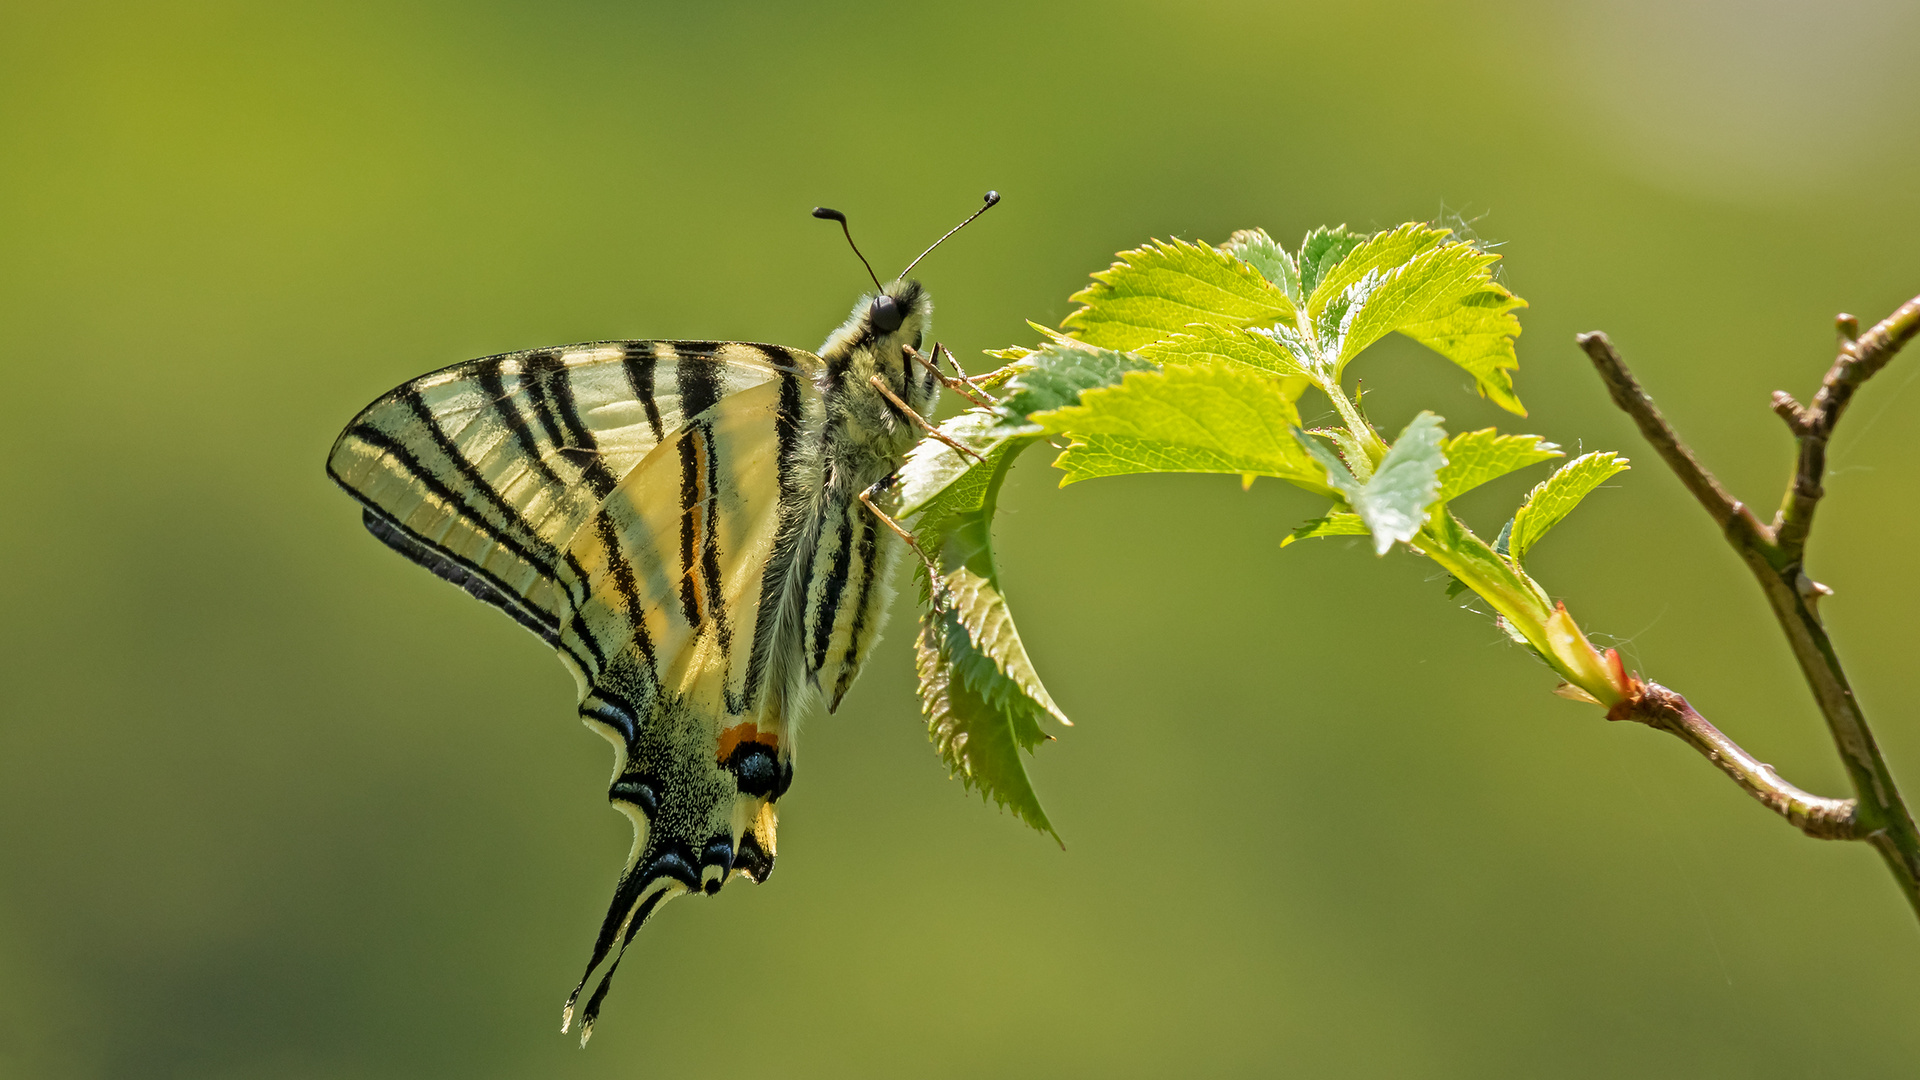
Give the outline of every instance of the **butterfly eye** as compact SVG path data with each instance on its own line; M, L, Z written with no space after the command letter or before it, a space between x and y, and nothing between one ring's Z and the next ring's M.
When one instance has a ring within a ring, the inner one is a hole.
M869 320L875 329L882 333L891 333L899 329L903 322L905 313L900 304L892 297L882 294L873 300L869 309Z

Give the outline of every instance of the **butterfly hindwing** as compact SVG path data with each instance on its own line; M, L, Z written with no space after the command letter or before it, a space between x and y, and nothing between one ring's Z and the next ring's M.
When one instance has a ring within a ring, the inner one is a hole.
M662 902L689 891L716 892L734 872L760 881L771 868L774 853L773 804L791 780L789 693L794 684L791 641L798 621L781 617L792 606L797 558L821 494L821 400L810 381L784 372L773 381L737 393L689 422L630 471L576 534L559 571L564 594L586 598L561 631L563 654L591 658L583 676L582 716L616 746L616 767L609 798L634 821L635 841L582 980L613 956L581 1020L585 1037L626 944Z

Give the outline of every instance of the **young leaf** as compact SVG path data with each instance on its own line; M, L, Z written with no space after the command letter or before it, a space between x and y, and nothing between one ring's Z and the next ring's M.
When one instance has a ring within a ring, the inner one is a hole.
M1198 323L1216 323L1237 326L1294 321L1296 309L1288 295L1248 264L1217 249L1176 239L1119 253L1119 260L1108 269L1094 274L1095 283L1069 298L1085 305L1062 321L1062 327L1093 346L1131 351Z
M1331 485L1342 492L1375 540L1376 554L1384 555L1394 542L1411 540L1420 530L1427 514L1439 497L1438 473L1444 463L1442 419L1429 412L1421 412L1403 431L1370 479L1363 485L1332 452L1300 431L1297 438L1321 464Z
M1020 757L1046 739L1039 722L1045 717L1069 723L1043 687L1018 635L998 583L990 533L998 492L1015 457L1040 437L1034 432L1007 429L999 413L975 408L942 424L941 432L984 456L984 463L931 438L914 447L903 467L891 502L895 515L912 518L917 543L940 564L939 601L924 615L916 650L922 705L937 752L967 785L1009 808L1034 828L1053 833ZM923 576L929 594L935 585Z
M994 663L979 651L953 611L927 611L916 644L916 663L923 711L927 719L929 735L939 756L967 787L1007 807L1030 826L1060 839L1040 804L1020 752L1031 751L1046 739L1032 707L1014 694L997 703L992 697Z
M1220 245L1221 250L1255 267L1267 280L1282 289L1297 308L1304 301L1299 272L1294 259L1262 229L1255 228L1235 231L1226 243Z
M1367 239L1367 234L1351 232L1343 225L1332 228L1320 227L1309 231L1303 239L1297 263L1302 294L1311 296L1317 292L1320 283L1327 274Z
M1513 347L1521 325L1512 312L1526 303L1492 280L1490 266L1498 257L1464 243L1445 243L1427 248L1396 268L1370 268L1328 303L1322 319L1341 315L1335 335L1337 369L1387 333L1398 331L1440 353L1473 376L1481 393L1515 414L1526 415L1514 392L1510 372L1519 365ZM1349 261L1368 257L1365 246L1350 254ZM1344 265L1334 273L1335 280L1348 276Z
M1447 463L1440 473L1442 501L1449 501L1470 490L1496 478L1540 462L1564 455L1558 446L1535 435L1503 435L1491 428L1459 434L1448 441L1445 449Z
M1361 536L1369 534L1369 530L1358 514L1347 512L1334 512L1302 524L1280 542L1282 548L1302 539L1336 536Z
M1084 390L1117 384L1124 372L1150 370L1153 365L1145 360L1120 352L1073 343L1052 342L1024 357L1025 366L1006 382L1007 395L999 404L1005 418L1016 424L1026 424L1029 414L1077 404Z
M1290 397L1296 399L1312 379L1309 369L1287 345L1265 330L1203 324L1143 347L1139 355L1160 365L1193 364L1224 360L1281 376L1289 381Z
M1510 556L1517 561L1522 560L1533 545L1578 505L1582 499L1608 479L1629 467L1627 460L1615 453L1602 451L1584 455L1569 462L1532 490L1513 520L1509 544Z
M1419 543L1429 557L1489 603L1501 617L1502 628L1511 636L1532 648L1545 659L1549 654L1547 622L1554 608L1540 587L1509 560L1492 549L1444 508L1430 516Z
M1213 362L1154 371L1127 373L1120 385L1084 392L1079 405L1031 415L1031 419L1049 433L1069 435L1075 442L1054 464L1067 472L1063 485L1094 477L1147 472L1195 472L1278 477L1321 494L1329 493L1322 473L1289 431L1298 424L1298 413L1281 380L1233 363Z
M1439 244L1450 232L1421 223L1406 223L1391 231L1374 234L1355 246L1326 273L1314 288L1305 306L1310 316L1317 317L1331 300L1371 273L1382 275L1409 262L1418 254Z
M993 482L1003 458L1009 460L1037 440L1039 434L1006 428L999 413L970 408L940 425L941 433L981 455L987 463L958 452L937 439L924 439L913 447L902 466L887 511L901 520L918 516L924 526L960 514L979 512L987 501L987 486Z

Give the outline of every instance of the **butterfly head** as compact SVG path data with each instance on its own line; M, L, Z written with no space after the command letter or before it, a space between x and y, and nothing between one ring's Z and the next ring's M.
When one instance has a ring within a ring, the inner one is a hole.
M861 375L882 374L892 387L905 388L904 375L911 362L908 350L922 350L930 335L931 300L919 282L909 279L898 279L860 297L847 321L829 337L821 351L822 358L851 360L854 354L861 354L860 366L869 369Z
M865 336L876 343L895 338L900 345L918 349L924 338L931 306L925 291L918 281L900 278L866 299L866 310L863 319Z

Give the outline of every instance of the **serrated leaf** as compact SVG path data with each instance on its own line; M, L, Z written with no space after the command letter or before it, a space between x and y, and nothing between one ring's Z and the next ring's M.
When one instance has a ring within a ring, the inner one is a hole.
M1449 231L1418 223L1406 223L1390 231L1373 234L1352 247L1324 275L1311 292L1305 306L1310 315L1317 316L1327 305L1329 301L1372 272L1383 274L1407 263L1420 253L1439 244L1449 235Z
M1036 431L1008 430L999 412L974 408L940 425L943 433L982 454L984 463L933 439L924 440L909 453L892 497L895 513L910 520L921 549L939 562L939 602L924 615L916 649L922 706L936 750L968 787L1007 807L1033 827L1054 834L1019 755L1047 738L1040 726L1043 717L1069 723L1044 688L1017 633L998 581L990 534L998 493L1015 458L1039 437ZM934 591L921 566L925 593Z
M1054 464L1068 473L1062 485L1100 476L1148 472L1248 473L1284 479L1320 493L1328 493L1320 471L1290 432L1298 423L1298 413L1280 379L1230 363L1215 362L1126 374L1119 385L1085 392L1079 405L1030 416L1049 433L1069 435L1075 442Z
M922 439L909 452L901 468L888 508L891 515L904 519L919 516L926 521L982 510L1002 458L1018 454L1039 437L1006 428L999 413L975 408L961 413L938 426L941 433L986 458L985 464L933 438Z
M1237 326L1294 321L1295 306L1287 294L1251 266L1215 248L1174 239L1119 253L1119 260L1107 270L1093 274L1096 283L1069 298L1086 305L1063 320L1062 327L1091 345L1129 352L1200 322Z
M970 381L976 390L985 394L997 394L1003 391L1006 385L1029 366L1024 359L1020 358L980 375L971 377Z
M1073 726L1043 686L1015 628L1010 611L995 582L962 564L946 576L948 611L958 622L972 648L992 663L992 670L965 671L968 683L995 709L1025 708L1036 714L1031 739L1022 739L1022 745L1031 746L1046 738L1037 725L1038 714L1043 714L1064 725Z
M1526 415L1513 390L1511 371L1519 366L1513 344L1522 327L1512 312L1526 303L1493 280L1490 267L1499 257L1464 243L1440 243L1417 252L1409 261L1388 269L1373 265L1354 276L1343 263L1325 284L1352 279L1337 295L1327 292L1315 323L1336 356L1335 378L1346 362L1388 333L1398 331L1440 353L1473 376L1481 393L1512 413ZM1365 244L1347 257L1350 262L1371 262L1370 250ZM1406 248L1407 243L1385 244L1389 253ZM1308 308L1323 300L1318 291Z
M1297 439L1322 464L1331 485L1342 492L1375 540L1376 553L1383 555L1396 542L1410 541L1419 531L1439 494L1438 473L1444 462L1442 419L1429 412L1423 412L1410 422L1389 450L1371 479L1362 484L1337 456L1302 431Z
M1584 498L1608 479L1629 467L1628 460L1613 452L1598 451L1573 459L1532 490L1513 520L1508 546L1512 557L1518 562L1555 525L1566 517Z
M1320 518L1304 523L1281 541L1281 548L1300 540L1336 536L1360 536L1369 535L1369 530L1358 514L1347 512L1334 512Z
M1288 381L1289 396L1296 399L1313 380L1308 368L1292 349L1262 328L1241 328L1202 324L1143 347L1138 355L1159 365L1195 364L1223 360L1281 376Z
M1301 289L1299 272L1293 257L1261 228L1238 230L1221 246L1221 250L1251 265L1273 284L1281 288L1297 307L1303 302L1304 294Z
M1303 239L1297 263L1302 295L1313 296L1326 275L1346 258L1348 254L1367 239L1368 234L1352 232L1343 225L1331 228L1319 227L1309 231Z
M1496 429L1488 428L1455 436L1446 444L1447 465L1441 470L1442 500L1449 501L1491 480L1534 464L1564 455L1558 446L1535 435L1502 435Z
M1080 344L1053 342L1042 347L1025 358L1023 369L1015 373L1005 386L1007 396L998 404L1002 415L1013 424L1024 424L1031 413L1076 405L1085 390L1117 384L1125 372L1150 370L1153 365L1148 361L1117 351Z
M916 662L922 708L936 752L963 784L1009 809L1024 822L1059 839L1038 798L1021 755L1046 740L1032 708L1015 698L999 706L989 696L994 679L980 674L994 669L993 663L977 650L955 614L949 610L925 614L916 644ZM975 678L985 678L985 688Z

